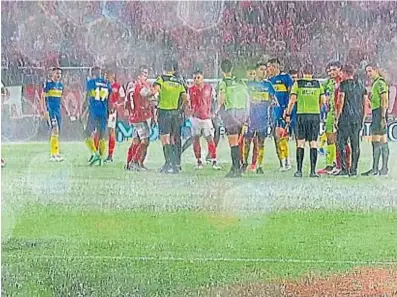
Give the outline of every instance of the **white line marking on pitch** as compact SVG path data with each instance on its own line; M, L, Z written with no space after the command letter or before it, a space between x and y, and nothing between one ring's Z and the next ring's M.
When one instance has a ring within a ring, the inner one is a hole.
M195 258L173 257L162 257L140 256L100 256L78 255L38 255L34 256L12 255L8 255L2 254L2 258L12 258L49 259L88 260L99 260L103 259L110 260L119 260L142 261L153 261L176 262L232 262L255 263L290 263L305 264L309 263L320 264L362 264L385 265L397 265L397 261L387 261L343 260L332 260L310 259L288 259L266 258L215 258L209 257Z

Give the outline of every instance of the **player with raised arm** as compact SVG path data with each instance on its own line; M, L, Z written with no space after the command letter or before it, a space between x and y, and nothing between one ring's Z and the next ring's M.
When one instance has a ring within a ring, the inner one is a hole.
M104 160L106 148L105 134L106 134L108 115L108 103L109 97L112 92L111 84L106 79L102 77L102 72L100 67L96 66L92 68L92 77L87 82L86 88L87 88L88 112L88 120L86 130L86 137L85 142L92 156L90 165L97 163L101 166ZM93 137L93 132L96 130L99 136L99 140L98 149L95 145Z
M246 75L245 69L239 69L235 71L236 77L232 76L233 66L230 60L225 59L221 63L221 69L223 74L223 78L219 86L218 106L217 113L224 107L223 120L228 135L228 139L231 151L232 166L229 172L226 176L232 178L241 177L239 138L245 133L243 127L248 125L247 124L249 113L249 93L246 84L243 80Z
M51 153L50 161L55 162L59 162L65 159L60 155L59 136L62 119L61 114L62 98L64 87L63 83L61 82L62 72L60 68L56 67L52 69L52 75L51 80L47 80L44 86L43 90L43 94L41 98L42 103L42 108L44 112L44 116L48 121L51 128L50 145L50 155Z
M127 101L127 108L130 114L129 121L134 129L134 133L132 143L128 151L126 169L136 171L148 170L143 164L149 144L149 139L151 126L153 115L153 104L152 99L154 94L151 90L151 85L147 80L149 72L148 67L143 64L140 68L140 73L136 81L129 87L126 99Z
M180 78L175 76L177 65L175 61L167 60L164 65L164 74L158 77L154 83L154 94L158 93L159 98L158 107L158 122L161 142L162 142L165 161L164 165L160 171L166 173L178 173L179 171L178 165L179 157L179 148L176 142L176 137L180 137L180 131L182 123L182 114L187 106L188 104L188 99L184 85L184 83Z
M275 101L275 91L271 83L265 79L263 74L265 70L261 69L264 64L258 63L256 67L250 67L248 73L249 75L247 84L250 96L250 112L248 129L245 140L246 140L244 153L250 149L249 143L251 139L254 139L254 144L256 143L258 147L258 158L257 156L258 163L258 167L256 168L252 166L250 170L256 170L256 173L263 174L264 172L262 167L264 155L264 150L265 140L268 134L269 108ZM256 73L263 73L258 76L252 74L252 70ZM245 163L247 160L246 154L244 157ZM256 153L254 148L253 154Z
M117 112L117 108L120 102L124 102L125 97L125 93L124 89L116 80L116 74L111 72L107 73L107 78L111 84L112 92L109 98L109 106L108 129L108 137L109 135L108 144L108 155L105 162L113 162L113 156L116 144L116 134Z
M193 148L197 163L196 169L203 169L203 163L201 159L201 149L200 140L201 136L204 136L208 144L208 150L212 163L213 169L218 170L220 169L217 163L216 146L214 140L214 127L212 121L213 110L212 109L213 105L212 103L215 96L213 87L209 84L204 82L204 76L202 70L197 70L194 74L194 85L189 88L190 106L192 114L192 120Z
M368 64L365 69L368 76L372 81L370 100L371 100L372 118L371 126L373 154L373 165L371 169L361 175L364 176L374 176L378 175L383 176L388 176L388 168L389 150L387 132L387 125L389 90L384 77L379 73L379 68L372 64ZM379 164L381 155L382 157L382 167L379 171Z
M313 72L313 66L309 64L303 68L303 78L296 81L293 86L291 92L291 96L286 113L286 122L290 124L291 118L291 113L296 103L297 107L297 119L296 136L298 140L298 143L296 151L297 167L297 172L293 175L296 177L302 177L302 171L305 146L305 141L309 142L310 150L310 177L318 177L316 172L317 154L317 139L319 134L320 122L320 107L324 101L324 92L320 82L312 78Z
M293 81L290 75L280 71L280 61L276 58L268 60L267 68L269 77L268 79L272 84L275 90L278 103L278 106L273 108L273 119L275 127L274 132L274 137L277 154L280 162L280 171L287 171L291 169L289 154L289 150L288 137L285 137L285 132L286 124L283 118L284 114L289 102L289 95L293 82ZM294 114L291 114L289 125L293 130L296 121Z

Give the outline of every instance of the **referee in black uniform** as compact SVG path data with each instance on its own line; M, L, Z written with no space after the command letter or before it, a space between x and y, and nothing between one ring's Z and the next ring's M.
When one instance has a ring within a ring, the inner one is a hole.
M335 176L357 176L358 162L360 154L360 132L364 123L365 110L366 90L363 84L359 82L357 78L354 78L354 68L350 65L345 65L342 69L345 79L340 85L339 97L338 100L340 104L336 112L337 138L337 143L341 156L341 171ZM351 149L351 166L350 171L347 166L346 147L348 141L350 141Z

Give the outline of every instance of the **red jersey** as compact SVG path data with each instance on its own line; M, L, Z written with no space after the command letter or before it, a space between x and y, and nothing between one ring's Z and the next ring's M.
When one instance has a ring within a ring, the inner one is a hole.
M109 104L112 110L115 106L119 101L121 97L125 97L125 95L123 87L117 82L114 82L111 84L112 92L109 98Z
M152 104L148 98L142 95L142 92L145 92L145 90L150 90L151 85L147 82L141 82L137 81L129 87L128 94L128 108L130 112L130 117L129 119L130 123L136 123L145 121L151 118L153 114L152 111Z
M194 117L201 119L210 119L212 115L212 111L211 111L214 98L215 98L214 90L210 84L205 83L201 86L192 85L189 89L189 93L191 105L192 112Z

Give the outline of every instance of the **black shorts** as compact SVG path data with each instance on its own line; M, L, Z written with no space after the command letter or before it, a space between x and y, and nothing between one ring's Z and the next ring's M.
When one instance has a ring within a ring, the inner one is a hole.
M372 110L372 121L370 127L371 131L371 135L377 135L379 136L387 134L387 125L383 125L382 120L381 108L376 109ZM386 124L387 122L387 111L386 113Z
M158 113L158 120L159 134L162 135L171 135L175 136L180 134L181 127L182 123L182 116L180 111L178 110L160 110L159 108Z
M304 140L309 142L313 141L317 141L319 133L320 127L320 115L318 114L298 114L297 117L296 134L296 138L299 140Z
M247 111L244 109L232 109L225 111L222 116L223 116L222 121L223 119L224 125L228 135L233 135L240 134L242 127L245 122L247 118Z

